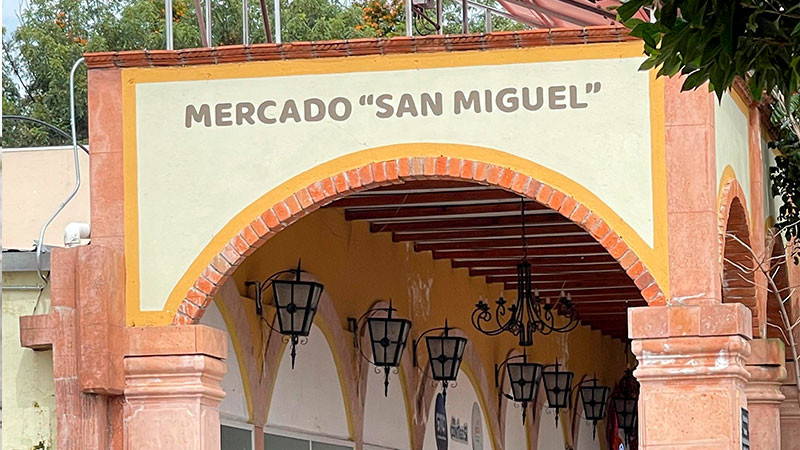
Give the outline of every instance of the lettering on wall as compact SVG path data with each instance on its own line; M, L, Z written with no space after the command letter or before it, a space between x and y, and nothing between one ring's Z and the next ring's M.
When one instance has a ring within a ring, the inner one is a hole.
M589 107L591 94L600 92L603 83L595 81L579 85L559 85L528 87L508 87L497 90L456 90L450 93L436 92L423 92L416 96L408 93L393 95L388 93L374 94L363 94L355 101L345 97L335 97L326 101L320 98L290 99L279 102L272 99L266 99L255 102L224 102L213 104L189 104L185 106L184 123L185 128L266 125L303 122L310 123L326 120L343 122L362 111L384 120L414 117L441 116L447 109L455 115L468 114L498 114L520 112L534 113L541 110L553 110L584 109Z
M450 423L450 436L454 442L457 442L463 444L468 444L469 436L469 422L461 422L457 417L453 416Z

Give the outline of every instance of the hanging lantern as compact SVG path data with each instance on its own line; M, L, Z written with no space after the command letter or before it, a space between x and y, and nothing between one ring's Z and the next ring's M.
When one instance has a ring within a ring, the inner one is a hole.
M276 330L268 324L272 329L287 337L291 347L291 353L292 369L295 365L296 347L302 337L308 337L324 287L321 283L309 281L301 281L300 277L303 272L299 261L297 268L281 271L269 276L264 282L252 281L246 281L245 286L256 286L256 311L259 316L263 316L262 293L272 285L273 291L273 300L278 322L278 329ZM283 274L291 274L294 278L286 279L279 279Z
M598 386L596 377L591 380L592 386L580 386L580 394L586 420L592 421L593 427L593 440L596 436L597 423L605 417L606 409L610 388L606 386Z
M496 386L499 390L499 379L502 368L505 366L511 389L510 394L501 391L501 394L507 398L521 404L522 408L522 419L524 424L526 420L527 408L528 404L532 403L537 392L542 373L542 365L537 363L527 361L527 354L523 353L522 355L512 356L503 361L500 365L495 365L495 376Z
M637 411L638 399L631 397L619 397L614 399L614 403L618 425L624 430L626 436L631 436L636 428L637 424Z
M639 384L633 375L633 369L627 368L623 376L618 383L612 395L616 417L618 425L625 433L626 441L630 441L632 437L636 435L638 418L638 404Z
M468 341L465 337L451 336L448 333L453 329L449 327L446 320L444 327L434 328L423 332L420 336L414 343L414 366L417 367L417 346L420 340L424 335L429 356L429 366L433 380L437 381L442 383L442 394L446 398L446 391L449 384L456 381L466 345ZM427 334L442 330L442 334L438 336L426 336Z
M556 364L545 366L542 373L548 405L556 410L555 419L557 427L559 410L564 408L568 408L570 403L571 385L574 375L572 372L559 370L560 364L556 360Z
M384 373L384 394L388 397L389 374L390 370L399 366L403 352L406 346L408 335L412 324L410 320L393 317L393 313L398 310L394 309L390 300L389 306L385 308L371 308L359 320L351 319L353 324L352 329L356 334L356 345L358 349L358 330L365 319L369 335L372 353L372 360L363 355L369 362L378 368L382 368ZM385 311L385 315L378 314Z

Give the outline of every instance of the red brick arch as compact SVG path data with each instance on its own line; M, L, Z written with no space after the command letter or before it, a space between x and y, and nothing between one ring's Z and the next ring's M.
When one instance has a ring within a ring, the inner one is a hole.
M449 180L479 183L504 189L536 201L559 212L591 234L620 264L639 289L644 299L651 305L665 304L665 296L652 275L625 241L602 219L588 208L559 190L514 170L478 161L441 156L404 158L372 163L362 167L345 171L311 184L272 206L243 229L210 261L180 304L172 324L191 324L197 322L219 288L243 261L275 234L305 215L348 194L382 186L416 180Z
M741 268L753 269L755 263L749 249L743 245L751 246L752 244L746 198L740 184L735 180L729 180L721 190L719 221L720 259L722 266L722 291L721 295L723 303L737 302L742 303L751 310L754 334L756 334L763 319L757 300L755 283L756 279L754 273L741 270Z

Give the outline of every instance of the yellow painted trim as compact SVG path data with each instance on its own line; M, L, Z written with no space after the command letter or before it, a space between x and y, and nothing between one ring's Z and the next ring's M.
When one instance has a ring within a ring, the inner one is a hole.
M233 345L242 379L243 387L247 405L249 418L249 423L254 423L254 417L253 402L248 372L244 362L246 356L244 353L239 340L237 328L228 308L221 297L218 295L214 297L214 302L220 312Z
M741 112L745 115L745 117L749 119L750 109L746 102L738 92L734 89L729 89L729 93L732 98Z
M652 274L668 298L669 294L668 258L667 247L664 82L651 71L650 90L651 151L653 179L653 206L654 248L650 246L606 204L582 185L556 172L530 161L498 150L465 145L424 143L393 145L365 150L343 156L310 169L283 183L262 196L230 220L212 239L200 253L174 287L161 311L140 311L139 289L138 192L137 186L135 88L137 83L334 73L508 64L534 62L633 57L641 55L641 42L548 47L451 53L411 54L304 60L257 62L205 66L123 69L124 206L127 289L126 294L127 324L141 326L170 324L185 294L213 257L242 229L256 217L278 202L308 185L349 169L361 167L374 162L414 156L447 156L475 160L507 167L541 181L571 196L597 213L625 240Z
M642 56L642 43L635 41L628 42L522 48L518 49L502 49L487 51L481 50L454 52L353 56L345 58L324 58L300 59L189 66L178 66L154 68L122 68L123 89L130 88L139 83L210 80L302 75L405 70L424 68L429 69L487 65L503 65L521 63L608 59Z

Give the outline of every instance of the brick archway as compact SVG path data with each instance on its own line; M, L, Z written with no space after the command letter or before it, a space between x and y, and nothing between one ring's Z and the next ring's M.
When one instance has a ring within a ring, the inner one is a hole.
M647 303L653 305L665 305L666 298L652 275L629 246L606 222L584 205L555 188L516 171L479 161L440 156L404 158L374 163L342 172L314 183L296 192L269 208L236 235L208 264L180 304L173 319L173 324L192 324L197 322L219 288L245 259L275 234L316 209L352 193L382 186L416 180L448 180L478 183L504 189L535 201L558 212L588 232L617 261L634 283Z
M750 249L751 245L750 226L747 210L746 198L740 184L735 180L730 180L723 188L721 192L719 222L720 262L722 266L722 290L721 295L723 303L740 302L751 310L754 335L757 334L762 320L756 294L756 279L755 274L752 270L755 264Z

